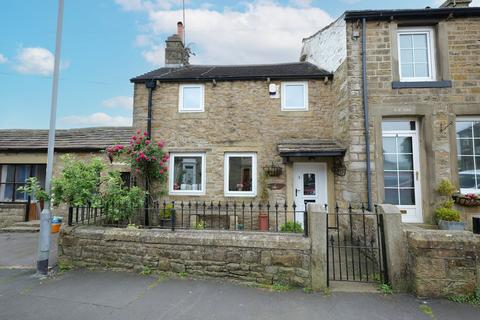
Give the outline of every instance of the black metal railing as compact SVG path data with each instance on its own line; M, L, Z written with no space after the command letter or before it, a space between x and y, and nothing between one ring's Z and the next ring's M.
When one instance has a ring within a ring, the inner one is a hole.
M355 209L350 204L347 209L341 209L337 206L330 211L326 206L327 216L327 272L329 281L344 281L388 283L388 274L385 251L385 243L383 221L383 215L378 213L376 205L373 212L367 211L364 205Z
M173 231L178 229L217 230L284 232L301 233L308 237L308 221L306 211L298 209L296 204L289 205L285 203L255 203L251 202L177 201L153 202L148 208L130 208L121 206L114 203L108 203L95 207L89 206L69 207L68 225L93 224L115 227L125 227L154 228L169 229ZM117 218L127 211L132 213L128 218Z

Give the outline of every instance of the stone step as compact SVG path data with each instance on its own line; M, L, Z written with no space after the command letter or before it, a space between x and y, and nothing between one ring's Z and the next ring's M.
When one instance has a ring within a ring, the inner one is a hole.
M0 233L32 233L39 232L40 228L39 227L31 226L32 227L24 226L10 226L12 227L0 228Z
M39 227L40 225L40 220L31 220L33 221L22 222L18 222L12 225L15 227Z

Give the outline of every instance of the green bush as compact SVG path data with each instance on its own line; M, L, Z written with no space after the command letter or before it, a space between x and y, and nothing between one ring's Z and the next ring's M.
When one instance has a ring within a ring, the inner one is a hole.
M451 208L445 207L440 207L435 210L436 217L437 221L441 220L448 221L452 221L459 222L460 220L460 212L457 210Z
M52 191L53 205L58 206L61 202L71 206L85 206L89 204L94 207L100 205L100 194L99 194L101 179L101 172L104 170L105 166L99 158L95 158L87 162L77 160L68 154L61 157L64 163L64 167L59 176L52 181Z
M443 179L439 184L437 188L437 192L441 195L443 196L450 197L454 194L455 194L456 190L455 186L448 180L447 179Z
M129 188L125 187L119 171L111 171L103 182L104 186L101 196L102 200L106 204L104 209L107 219L114 222L122 222L127 220L131 224L131 219L139 208L143 206L146 193L136 186Z
M162 208L160 210L160 219L163 220L167 220L171 219L172 212L174 209L173 205L169 203L170 204L166 204L164 208L162 205Z
M299 233L303 233L303 229L300 223L291 221L285 223L280 226L280 231L282 232Z

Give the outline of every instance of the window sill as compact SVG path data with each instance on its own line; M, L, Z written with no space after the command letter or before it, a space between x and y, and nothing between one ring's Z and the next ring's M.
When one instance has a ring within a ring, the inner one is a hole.
M414 81L410 82L402 81L393 81L392 84L392 89L416 88L451 88L452 84L451 80L443 80L441 81Z

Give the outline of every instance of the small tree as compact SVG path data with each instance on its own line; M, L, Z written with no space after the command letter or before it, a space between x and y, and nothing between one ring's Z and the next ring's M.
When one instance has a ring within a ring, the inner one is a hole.
M35 177L28 177L25 186L20 187L16 190L27 194L32 198L36 199L38 201L44 201L49 199L50 198L48 194L46 192L40 185L37 178Z
M450 221L460 221L460 211L453 209L454 204L454 200L452 200L452 196L456 193L456 189L450 181L444 178L439 184L436 190L442 197L443 201L439 205L439 206L435 211L435 216L437 221L441 220Z
M95 158L89 161L82 161L76 160L70 155L64 155L61 158L64 163L64 168L57 178L53 179L52 183L53 205L57 206L61 203L65 203L71 206L85 206L87 205L96 206L100 205L100 195L99 190L101 182L101 173L106 167L99 158Z

